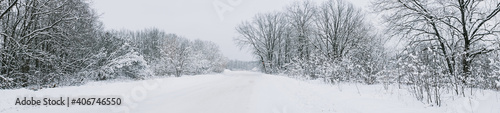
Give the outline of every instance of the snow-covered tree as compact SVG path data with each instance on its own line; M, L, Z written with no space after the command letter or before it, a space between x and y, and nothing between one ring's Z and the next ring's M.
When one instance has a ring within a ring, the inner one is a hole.
M199 40L195 40L192 44L193 51L192 54L193 60L191 64L190 63L191 70L190 70L192 74L199 74L214 73L214 72L218 73L223 72L227 62L222 55L219 50L219 49L218 45L212 42Z
M104 31L96 13L90 6L89 1L83 0L2 0L0 5L0 88L36 87L32 89L47 87L56 87L62 85L70 85L79 84L89 80L105 80L123 77L127 78L140 79L148 76L172 74L178 75L185 74L190 71L188 66L193 66L197 59L201 62L195 73L222 72L226 61L215 44L208 42L202 42L204 50L194 54L191 46L195 44L185 38L175 38L161 30L153 28L135 32L126 30L118 31Z
M87 65L86 59L93 51L92 47L101 29L100 24L97 20L97 16L88 3L82 0L60 0L56 1L48 0L10 0L0 2L1 11L0 22L1 20L0 28L2 43L0 50L0 75L11 80L10 86L6 86L2 87L24 87L34 85L40 87L52 87L64 82L70 82L63 77L70 78L74 77L73 73L78 72Z
M235 29L240 33L240 37L236 38L236 42L242 47L247 47L251 48L252 52L258 60L262 63L261 70L266 73L277 73L280 68L284 65L283 61L286 60L281 58L286 55L280 53L284 52L287 53L285 49L283 44L287 35L287 32L289 32L289 27L287 23L286 19L282 13L276 12L278 13L268 13L260 14L256 15L252 21L243 22Z
M330 0L318 5L311 1L297 2L285 8L286 10L282 12L265 13L256 15L253 20L244 22L235 28L241 36L236 37L236 41L240 46L250 48L257 59L259 59L261 70L266 73L280 73L282 72L295 75L308 75L308 78L322 78L331 81L338 81L351 80L357 76L365 76L367 83L372 83L376 82L374 75L382 69L377 65L384 61L384 40L372 33L370 24L366 22L363 14L360 9L347 2L342 0L338 1Z
M404 38L410 42L407 48L413 48L419 46L425 46L435 50L439 54L439 59L446 61L440 65L447 70L447 74L458 80L456 84L467 85L470 78L473 78L473 64L482 56L500 49L499 43L496 42L498 39L500 24L498 13L500 12L500 2L496 0L460 0L452 1L430 0L401 0L397 1L389 0L379 0L375 4L377 11L386 12L385 19L389 26L388 30L396 36Z
M107 62L104 66L100 67L100 71L98 75L98 79L113 79L119 77L127 77L135 79L141 79L148 76L152 76L152 75L149 71L149 67L143 57L143 56L134 50L134 47L128 44L129 43L124 43L119 49L111 53L110 52L110 57L112 57L112 59L108 61Z

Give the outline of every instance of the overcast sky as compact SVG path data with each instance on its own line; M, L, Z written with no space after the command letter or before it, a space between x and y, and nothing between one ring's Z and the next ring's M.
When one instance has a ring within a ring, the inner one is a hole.
M241 50L238 46L234 44L233 38L238 35L234 28L243 21L250 20L253 16L259 12L266 12L282 10L287 5L291 4L294 0L93 0L92 4L99 14L101 14L100 19L104 24L106 29L121 29L138 30L155 27L163 30L168 33L174 33L190 39L195 39L208 40L218 44L223 54L230 59L235 59L247 61L254 60L253 57L248 50ZM351 2L359 7L367 7L369 0L352 0ZM221 11L217 11L216 5L229 10ZM325 0L316 0L318 2Z

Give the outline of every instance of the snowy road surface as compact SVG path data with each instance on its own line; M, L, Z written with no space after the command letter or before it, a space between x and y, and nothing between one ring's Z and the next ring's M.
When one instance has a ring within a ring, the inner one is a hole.
M132 113L471 113L496 113L500 112L498 93L485 91L484 96L473 100L465 99L443 100L448 103L440 107L430 107L416 100L405 91L394 88L385 91L381 85L344 84L331 86L317 81L303 81L280 76L262 74L254 72L238 71L227 71L223 74L190 76L175 78L161 78L139 81L94 82L81 86L74 86L33 91L24 89L8 90L0 90L0 113L15 113L19 112L26 113L40 112L63 113L81 113L94 112L111 113L115 112ZM19 106L14 104L17 97L33 97L37 98L50 97L103 97L112 95L124 98L121 106L83 106L71 105L70 107L64 106Z

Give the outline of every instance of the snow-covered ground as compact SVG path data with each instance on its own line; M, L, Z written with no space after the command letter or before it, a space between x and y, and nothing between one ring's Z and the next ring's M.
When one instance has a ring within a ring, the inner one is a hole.
M342 84L338 85L330 85L317 81L305 81L279 76L243 71L227 71L221 74L209 75L187 76L176 78L157 78L139 81L115 81L95 82L80 86L71 86L33 91L25 89L7 90L0 90L0 113L15 113L19 112L26 113L40 112L63 113L102 113L124 112L137 113L500 113L500 93L493 91L475 91L477 96L467 98L451 96L444 98L442 107L432 107L416 100L404 89L400 89L391 86L387 91L380 85ZM65 106L24 106L14 105L17 97L33 97L38 98L49 97L53 98L64 97L76 98L81 97L121 97L123 101L121 106L102 106L98 105L88 106L79 106L75 105Z

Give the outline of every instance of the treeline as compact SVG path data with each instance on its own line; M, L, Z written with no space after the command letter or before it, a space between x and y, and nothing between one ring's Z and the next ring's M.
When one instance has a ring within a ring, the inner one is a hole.
M258 71L259 63L258 61L247 61L233 60L229 60L229 62L227 62L227 67L225 68L233 71L245 70L250 71Z
M135 47L143 55L145 60L150 66L155 75L163 76L164 75L173 75L177 77L186 74L191 75L211 73L218 73L223 72L228 61L221 53L217 44L209 41L203 41L198 39L193 41L175 34L169 34L157 29L146 29L141 31L129 31L125 30L119 31L113 31L112 33L124 40L131 43L131 46Z
M417 99L437 106L441 105L441 94L452 94L464 96L467 88L496 89L500 87L499 61L500 35L499 21L500 3L494 0L474 1L463 0L453 1L427 0L394 1L390 0L379 0L373 3L373 10L382 13L387 26L383 34L377 34L378 30L369 23L361 10L342 0L330 0L319 4L310 1L298 2L285 7L283 11L257 14L252 20L241 23L236 29L240 35L236 38L236 42L242 46L252 49L253 54L261 63L261 71L272 74L284 73L290 76L298 76L313 79L322 79L330 83L345 82L358 82L368 84L380 83L386 86L393 84L405 85ZM387 49L383 46L389 38L397 38L405 46L403 51L394 51L394 49Z
M304 76L312 79L319 78L325 79L331 82L340 81L362 81L370 84L375 82L375 76L371 76L382 70L383 66L379 65L385 60L384 47L384 40L371 30L373 27L365 19L364 15L361 10L349 3L341 0L337 1L330 0L319 5L311 1L297 2L285 8L285 11L257 14L251 21L245 21L236 28L240 36L236 38L236 42L242 46L251 48L254 55L259 61L261 71L272 74L283 73L294 76Z
M105 31L96 13L85 0L6 0L0 2L0 38L0 89L5 89L27 87L38 88L80 84L90 80L104 80L120 78L131 79L141 79L151 76L157 76L195 74L222 72L225 67L226 60L221 54L217 45L211 42L198 40L192 41L174 34L169 34L157 29L147 29L140 31Z

